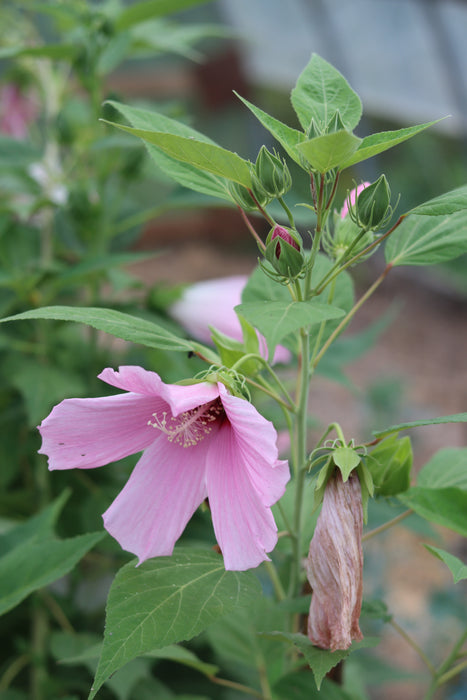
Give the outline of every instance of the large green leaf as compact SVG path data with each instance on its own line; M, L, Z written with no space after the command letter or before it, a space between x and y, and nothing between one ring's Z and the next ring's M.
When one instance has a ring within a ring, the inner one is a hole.
M355 136L350 132L345 130L340 130L314 138L297 145L297 149L303 154L313 168L323 173L334 168L342 169L342 164L351 154L355 152L362 140Z
M54 306L35 309L1 319L0 323L11 321L34 319L52 319L56 320L80 322L122 339L150 347L175 351L196 351L200 346L196 343L180 338L157 324L131 315L114 310L95 307L79 307ZM208 348L204 349L209 353Z
M130 562L117 573L108 597L104 644L95 679L89 698L91 700L108 677L131 660L142 654L181 641L190 639L205 629L213 622L239 605L246 605L260 595L260 585L254 573L226 571L221 557L213 552L180 548L170 557L160 557L146 561L140 567L135 567L135 562Z
M386 261L394 266L409 265L428 265L435 264L456 258L467 251L467 210L462 210L450 215L433 216L419 215L411 215L406 218L391 235L386 243L385 252Z
M308 132L312 119L316 122L319 128L324 129L338 110L342 121L346 128L352 131L359 122L362 112L362 107L360 99L350 86L346 80L333 66L314 53L309 62L300 75L294 88L291 93L291 101L304 131Z
M355 152L341 164L341 170L370 158L391 148L411 138L427 128L435 124L438 120L418 125L397 130L375 133L364 138Z
M96 543L104 537L105 532L97 532L66 539L56 539L53 530L53 526L67 497L66 492L42 512L17 526L0 537L0 551L2 555L0 559L0 614L3 614L17 605L32 592L52 583L69 572Z
M391 434L400 432L400 431L417 427L450 423L460 423L467 422L467 412L465 413L461 413L438 417L402 423L389 427L383 430L372 432L376 437L381 438Z
M306 136L301 132L286 125L257 107L241 96L235 93L239 98L250 110L260 122L274 137L282 146L290 157L299 164L302 164L296 149L297 145L306 140Z
M398 496L399 500L422 517L429 521L449 528L467 537L467 491L452 487L446 488L426 488L416 486Z
M464 185L434 198L422 204L417 206L408 213L413 214L432 216L438 216L456 213L458 211L467 209L467 185Z
M168 155L160 148L152 144L146 143L148 151L152 158L160 169L184 187L228 201L232 201L228 192L226 180L209 172L200 170L190 163L182 162ZM204 142L208 144L215 145L213 141L201 133L185 124L159 113L132 107L113 101L107 102L116 109L137 129L153 131L161 133L174 134Z
M417 486L434 489L438 488L457 487L467 491L467 448L445 448L438 451L423 467L417 475Z
M118 16L115 21L116 29L121 30L144 21L171 14L190 8L190 7L202 4L209 0L143 0L134 3L125 8Z
M310 326L331 319L335 319L344 315L344 311L336 307L315 301L295 302L291 301L263 301L243 303L235 307L235 311L240 314L264 335L267 341L270 356L272 356L276 345L286 336L302 327Z
M136 136L148 143L155 145L172 158L194 166L210 173L238 183L249 189L252 184L248 163L237 154L220 147L192 137L185 137L163 132L142 130L111 122L106 122Z
M442 549L425 544L425 548L446 564L453 575L454 583L457 583L461 580L467 579L467 565L462 562L459 558Z

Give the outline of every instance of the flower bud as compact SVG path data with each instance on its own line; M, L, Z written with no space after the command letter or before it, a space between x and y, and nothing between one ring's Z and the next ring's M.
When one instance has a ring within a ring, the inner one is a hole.
M340 213L340 217L343 219L346 217L349 211L349 202L351 207L355 206L357 198L363 190L370 186L370 182L363 182L355 188L351 190L345 201Z
M382 224L387 215L390 210L390 204L391 192L384 173L379 179L367 187L358 195L356 205L356 215L361 226L368 229L376 229Z
M231 181L228 183L229 192L236 204L240 206L245 211L258 211L258 204L262 207L266 206L271 199L262 187L260 183L255 176L253 170L252 177L252 184L251 191L238 183Z
M301 250L302 242L298 233L299 232L276 225L270 232L266 241L265 257L278 273L285 277L294 278L300 274L304 265L304 261Z
M333 651L348 649L353 640L359 640L363 638L359 625L359 619L362 601L363 577L363 564L362 541L363 518L362 497L359 479L354 470L345 483L339 470L327 482L324 494L322 507L310 546L307 562L307 576L312 589L312 597L308 621L308 636L312 643L321 648Z
M263 144L260 150L255 165L255 174L267 194L272 197L280 197L284 194L289 191L292 185L292 179L288 168L285 162L278 157L276 153L271 154Z

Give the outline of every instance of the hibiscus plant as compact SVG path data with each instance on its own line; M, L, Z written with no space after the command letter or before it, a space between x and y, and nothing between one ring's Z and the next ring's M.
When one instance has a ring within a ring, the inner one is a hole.
M174 383L164 381L163 368L131 365L101 369L102 397L63 399L40 424L41 448L51 470L79 470L87 482L93 469L118 462L141 452L135 467L122 478L122 491L104 505L103 526L123 551L133 556L119 569L109 590L102 643L75 648L74 663L92 663L96 670L89 700L106 691L138 659L163 659L190 666L209 680L188 697L235 698L248 697L279 700L320 698L365 699L365 663L372 665L375 624L392 623L391 613L382 602L363 600L363 542L411 515L467 536L466 451L437 471L430 462L414 477L410 432L422 425L467 421L467 413L430 418L386 427L359 444L334 421L311 441L309 403L314 377L355 315L395 267L443 262L467 252L467 185L402 212L385 175L342 192L340 173L419 134L435 122L360 137L354 134L362 114L361 100L343 76L322 58L313 54L290 95L299 126L291 127L239 97L277 143L276 149L261 148L254 163L224 148L186 124L159 113L112 102L113 114L122 115L115 128L143 141L159 168L181 185L236 207L258 247L258 264L252 275L205 282L187 288L168 311L187 331L102 306L43 306L1 319L6 322L34 319L78 322L140 346L186 357L186 373ZM394 625L427 666L425 698L433 698L441 686L466 668L467 625L442 661L432 661L405 631ZM381 272L356 301L351 272L376 251ZM100 531L76 536L72 556L76 564L94 545L98 552L104 534ZM305 173L309 183L309 199L292 207L293 171ZM447 550L431 547L430 551L445 562L457 580L467 577L465 565ZM61 496L29 525L40 530L54 521L65 500ZM371 515L391 502L394 515L376 527ZM168 689L161 680L158 698L174 697L178 688ZM27 566L23 561L25 595L39 585L29 585ZM34 568L48 559L39 542ZM212 527L210 538L200 534L199 521ZM360 687L356 681L355 668L364 675ZM280 448L284 433L290 437L285 449ZM43 584L54 579L45 571Z

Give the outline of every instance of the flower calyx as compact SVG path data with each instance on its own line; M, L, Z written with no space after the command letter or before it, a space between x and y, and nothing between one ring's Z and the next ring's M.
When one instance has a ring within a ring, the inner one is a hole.
M348 209L349 217L362 229L366 231L374 231L384 227L388 223L392 216L393 210L390 203L391 197L391 191L387 179L383 173L376 181L362 188L357 197L354 206L349 202L350 205Z
M270 231L266 240L265 258L279 275L287 280L296 279L304 273L305 263L304 257L302 251L302 241L300 235L296 230L276 225Z
M290 190L292 183L292 179L285 160L281 160L276 151L272 153L263 145L259 151L252 176L253 181L258 182L262 189L266 192L269 197L274 198L281 197Z
M340 471L344 483L346 483L352 473L356 472L361 486L364 517L365 523L367 519L367 505L369 497L374 495L373 478L366 464L367 451L365 445L355 445L355 441L351 439L348 443L341 437L335 440L326 442L323 446L315 449L310 455L308 462L310 471L315 466L322 465L317 475L315 486L314 503L315 510L321 504L328 481L335 476L336 471Z

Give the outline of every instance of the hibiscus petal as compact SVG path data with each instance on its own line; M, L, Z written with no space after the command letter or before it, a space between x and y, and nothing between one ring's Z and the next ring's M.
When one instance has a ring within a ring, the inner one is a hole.
M196 408L215 399L219 396L219 392L215 384L204 382L188 385L177 385L167 384L162 381L157 373L145 370L138 366L121 366L118 371L108 368L103 370L98 377L109 384L124 390L144 395L160 397L170 406L171 415L176 416L183 412Z
M184 291L181 299L173 304L170 309L171 316L176 320L195 338L204 342L210 342L212 336L208 326L213 326L223 333L241 341L242 337L242 331L238 318L233 309L237 305L241 303L241 293L246 284L248 278L243 275L202 281L189 286Z
M219 383L219 389L223 405L235 435L238 451L242 454L243 465L247 470L249 479L256 490L264 506L271 506L284 494L286 485L290 478L289 466L287 461L278 460L277 439L277 433L272 423L261 416L252 404L245 400L228 394L224 386Z
M147 424L154 412L166 409L167 405L157 397L145 397L130 393L107 397L84 399L66 399L56 406L38 428L42 437L42 445L39 453L49 455L49 469L92 468L101 466L140 451L149 446L155 439L154 428Z
M194 447L184 448L168 441L165 436L161 436L146 450L133 471L126 485L103 516L105 529L121 544L122 548L137 555L140 563L149 558L156 556L170 555L176 542L194 512L206 497L205 474L204 464L209 441L203 441Z
M230 424L225 422L213 439L209 440L209 448L206 464L206 482L214 529L216 537L223 554L225 569L230 570L244 570L257 567L261 562L268 559L266 553L273 549L277 541L277 529L270 509L264 506L257 493L252 487L247 468Z

